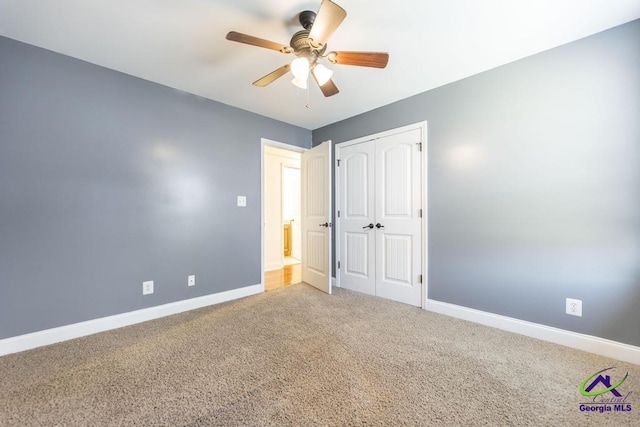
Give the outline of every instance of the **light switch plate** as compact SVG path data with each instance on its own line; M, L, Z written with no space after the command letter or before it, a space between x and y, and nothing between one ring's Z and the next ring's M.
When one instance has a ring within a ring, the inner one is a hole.
M237 196L237 206L240 207L246 207L247 205L246 196Z
M154 290L154 282L152 281L146 281L144 282L143 283L143 295L153 294Z

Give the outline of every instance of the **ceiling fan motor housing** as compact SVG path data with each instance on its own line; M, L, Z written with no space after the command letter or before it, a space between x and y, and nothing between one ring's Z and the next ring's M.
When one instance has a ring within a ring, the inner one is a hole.
M310 30L301 30L294 34L290 41L290 45L293 49L296 56L302 57L306 57L311 60L314 60L323 55L326 50L327 46L326 44L320 49L313 48L310 42L309 33L310 35Z

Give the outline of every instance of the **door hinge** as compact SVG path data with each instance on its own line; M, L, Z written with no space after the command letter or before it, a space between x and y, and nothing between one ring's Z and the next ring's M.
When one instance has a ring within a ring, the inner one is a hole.
M340 261L337 261L337 268L340 269L341 265Z
M342 160L338 159L337 160L337 166L340 167L340 161Z
M340 217L340 210L338 210L337 213L337 217Z
M423 276L421 273L418 277L418 283L422 284L423 282Z
M422 144L423 143L420 142L416 143L418 147L418 149L421 153L422 149Z
M422 209L419 209L419 217L422 218Z

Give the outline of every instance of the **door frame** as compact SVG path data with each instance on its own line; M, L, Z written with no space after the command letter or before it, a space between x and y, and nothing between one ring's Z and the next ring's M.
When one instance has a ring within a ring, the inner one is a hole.
M264 175L265 171L265 147L269 146L295 152L302 153L309 150L306 148L297 146L272 140L265 138L261 138L261 159L260 164L261 176L261 200L260 204L261 212L261 263L260 272L261 276L260 281L262 293L265 289L265 279L264 281L265 273L265 179Z
M336 154L335 155L336 163L340 158L340 150L345 147L366 142L411 130L420 129L422 142L421 169L421 182L422 186L421 195L422 222L421 225L422 275L421 308L426 309L426 303L428 295L428 193L427 153L428 151L427 134L427 121L422 121L416 123L369 135L351 140L335 145ZM335 167L334 179L335 183L334 197L335 196L334 212L335 224L335 244L336 278L335 285L341 288L340 277L337 271L337 264L341 246L340 234L341 218L337 216L340 209L340 175Z

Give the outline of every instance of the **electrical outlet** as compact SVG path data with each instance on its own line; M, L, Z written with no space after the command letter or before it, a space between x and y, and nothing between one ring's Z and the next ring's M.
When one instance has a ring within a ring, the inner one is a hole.
M582 301L577 299L567 298L566 299L566 314L567 314L580 317L582 316Z
M246 196L237 196L237 206L240 207L246 207L247 205L247 201Z
M143 283L143 295L153 294L154 290L154 282L152 281L146 281L144 282Z
M188 278L188 286L195 286L195 275L189 275Z

